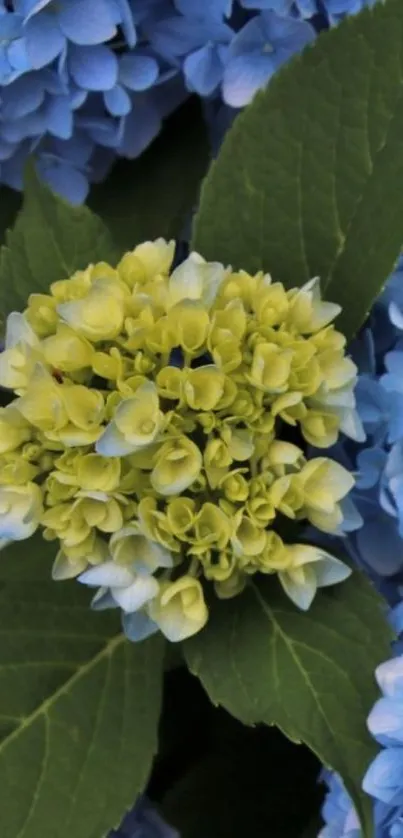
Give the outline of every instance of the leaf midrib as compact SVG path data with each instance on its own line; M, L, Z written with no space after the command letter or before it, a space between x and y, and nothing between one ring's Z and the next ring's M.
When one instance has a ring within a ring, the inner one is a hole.
M297 655L292 642L283 631L275 616L275 612L267 603L256 586L253 582L250 585L261 608L272 624L275 634L279 635L289 652L296 666L299 670L314 700L316 706L325 726L329 733L346 768L343 774L344 781L348 789L350 784L348 779L349 775L348 765L345 764L342 751L339 746L337 734L333 729L330 724L321 703L319 694L315 690L307 672L303 666ZM368 826L365 809L360 805L357 799L355 804L360 816L364 830L364 835L369 836ZM313 744L311 740L305 740L311 749L322 762L322 755ZM317 649L312 648L307 644L302 644L314 654L318 653ZM351 687L356 691L352 682L348 677ZM329 660L325 654L321 656ZM334 666L335 661L331 661ZM276 645L274 641L274 650Z
M86 663L78 667L76 672L55 691L47 698L38 705L32 713L22 719L20 723L9 735L4 738L0 744L0 758L6 747L34 722L43 715L47 718L49 710L56 701L73 687L83 677L89 673L94 666L105 657L110 656L125 640L125 636L121 633L116 636L107 642L105 646L93 657Z
M337 743L336 733L331 726L327 718L322 706L319 695L316 691L307 672L299 658L292 642L283 631L280 624L276 621L275 612L270 607L263 597L255 584L250 583L257 600L263 611L272 623L275 634L279 635L289 652L296 666L299 670L310 692L314 699L324 723L333 739ZM324 658L335 666L335 662L316 649L309 647L308 644L302 644L313 653Z

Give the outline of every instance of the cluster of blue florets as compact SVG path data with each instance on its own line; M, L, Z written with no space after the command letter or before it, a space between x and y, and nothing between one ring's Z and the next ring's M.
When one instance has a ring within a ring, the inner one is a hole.
M394 646L395 657L379 666L376 675L382 695L371 712L368 721L369 730L383 748L369 767L363 782L364 790L374 798L375 838L403 838L403 258L401 258L382 295L374 306L368 323L354 343L353 356L361 372L356 390L357 407L367 435L366 442L360 446L344 443L338 451L339 459L356 474L356 484L351 494L355 510L355 520L345 543L356 563L367 572L390 605L390 622L398 638ZM337 775L325 773L329 788L323 811L326 824L319 838L361 838L359 822L350 799Z
M15 188L21 188L25 160L30 153L35 156L40 173L51 187L76 204L86 199L90 181L102 180L116 156L136 158L159 133L164 118L188 95L195 93L208 102L220 102L231 113L248 103L257 89L266 83L276 69L313 39L319 29L337 23L342 16L373 4L372 0L159 0L0 0L0 182Z

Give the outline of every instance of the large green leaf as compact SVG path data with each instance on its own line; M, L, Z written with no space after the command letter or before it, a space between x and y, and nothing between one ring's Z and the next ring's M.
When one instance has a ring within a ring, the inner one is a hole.
M99 218L86 207L74 207L55 195L38 180L32 166L28 168L23 205L13 229L6 234L6 243L0 251L0 312L3 320L11 310L24 308L30 292L46 293L53 281L69 277L76 270L85 268L89 263L104 260L113 262L117 255L110 233Z
M320 276L326 297L344 306L339 325L349 336L358 328L394 265L403 241L403 79L401 68L403 57L403 3L399 0L387 0L343 22L340 26L319 36L315 44L281 70L236 121L206 179L194 231L193 246L208 259L219 260L250 271L266 270L289 287L300 285L313 276Z
M140 242L159 237L178 238L184 233L184 227L197 200L201 180L207 170L209 151L206 130L199 102L191 100L169 119L161 134L139 159L132 161L119 161L105 181L91 190L89 204L104 220L113 233L115 239L124 251L131 249Z
M146 784L157 745L157 728L160 710L163 652L163 642L158 638L136 645L125 640L119 630L119 620L114 613L93 614L88 607L88 593L77 583L55 583L49 579L51 554L42 541L36 538L3 551L0 566L0 744L1 838L101 838L116 824Z
M248 724L263 722L278 725L292 740L305 742L323 762L340 773L356 805L367 837L371 835L371 804L361 790L362 777L377 748L366 729L366 717L376 697L374 670L377 664L388 657L390 634L379 606L379 598L364 579L355 574L348 582L320 592L308 613L302 613L282 594L275 583L265 582L259 587L252 583L242 596L217 604L205 629L184 645L189 667L200 678L213 702L225 706L235 717Z

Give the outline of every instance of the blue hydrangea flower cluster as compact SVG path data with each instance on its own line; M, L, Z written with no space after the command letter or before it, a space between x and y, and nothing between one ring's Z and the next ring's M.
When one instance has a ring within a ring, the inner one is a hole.
M337 451L340 460L356 473L356 485L351 495L359 515L344 543L357 564L369 574L390 605L390 622L398 637L394 647L395 657L380 666L376 674L382 697L376 704L368 719L369 730L383 748L370 766L363 782L363 788L374 798L375 838L403 838L403 257L401 257L383 293L373 309L368 324L353 345L353 355L361 373L356 391L358 408L367 436L365 443L359 446L346 443ZM323 809L325 824L319 838L361 838L357 816L339 777L325 772L324 777L329 789Z
M54 189L76 204L85 199L90 181L102 180L116 156L135 158L144 150L160 131L163 118L192 92L205 99L206 104L221 103L227 113L220 116L221 124L241 107L248 103L257 89L267 82L275 70L314 38L319 29L335 24L345 15L373 4L373 0L202 0L33 0L0 0L0 182L15 188L21 188L24 163L28 155L35 155L40 173Z

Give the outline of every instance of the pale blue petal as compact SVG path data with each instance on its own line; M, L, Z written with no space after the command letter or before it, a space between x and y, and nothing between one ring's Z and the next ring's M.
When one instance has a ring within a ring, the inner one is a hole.
M397 747L381 751L375 758L371 764L363 780L363 789L369 794L386 803L392 803L394 804L403 802L403 748Z
M133 445L127 442L124 437L117 428L114 422L111 422L106 428L99 440L96 442L95 449L98 454L107 457L116 457L125 456L133 452Z
M352 572L348 566L338 559L332 556L324 554L324 558L312 565L312 567L316 577L317 587L327 587L341 582L348 578Z
M396 326L397 329L403 330L403 311L402 306L395 302L391 302L389 309L389 314L392 324Z
M122 621L123 630L128 639L134 642L138 642L156 633L159 629L155 622L153 621L143 612L138 611L130 614L123 614Z
M343 516L342 522L340 526L342 534L353 532L361 528L364 522L362 516L358 510L356 505L350 496L349 496L341 500L340 505Z
M396 658L393 658L379 665L376 670L376 678L382 693L390 698L396 698L403 699L403 655ZM403 602L399 605L403 607Z
M92 610L99 611L110 609L115 609L118 607L109 590L105 587L101 587L95 594L91 601L91 606Z
M367 720L367 724L371 733L380 744L386 746L403 744L403 705L401 701L395 700L385 697L378 700L372 709Z
M153 576L145 575L140 575L130 585L124 588L112 587L111 592L115 600L125 613L132 613L139 610L158 594L159 586L158 582Z
M133 575L129 569L110 560L94 566L87 570L78 577L78 581L83 583L92 587L105 587L120 586L124 587L131 584L133 580Z
M248 104L251 100L256 92L267 82L274 72L275 68L272 56L268 54L251 53L250 55L237 55L233 58L230 58L224 70L223 87L223 97L225 102L232 107L236 108L240 108Z
M278 573L279 580L286 594L300 609L304 611L308 610L315 596L316 590L316 582L314 574L308 577L307 581L302 585L294 582L287 573Z

